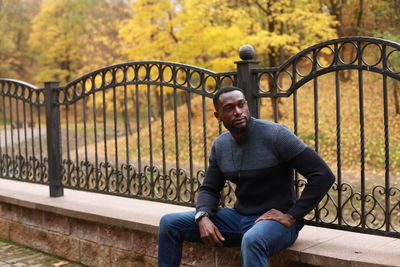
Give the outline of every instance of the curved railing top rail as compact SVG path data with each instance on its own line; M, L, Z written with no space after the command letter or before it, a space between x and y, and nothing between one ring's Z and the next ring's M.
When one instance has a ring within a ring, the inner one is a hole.
M5 78L0 78L0 83L11 83L20 85L28 87L32 89L40 89L42 88L38 88L35 86L26 82L18 80Z
M395 67L399 69L394 69L391 62L396 57L400 58L400 44L395 42L377 38L357 36L355 37L347 37L334 39L316 44L305 49L290 58L280 66L276 67L262 68L251 69L253 73L258 75L258 81L267 80L267 90L260 84L257 96L290 96L295 90L316 77L326 73L340 70L359 69L383 74L400 81L400 65L398 62ZM288 76L291 80L290 86L285 89L280 83L281 78L280 75ZM369 55L373 54L377 56L376 60L372 62L368 62L365 55ZM350 59L345 59L345 49L348 54L350 49L353 49L354 53ZM366 52L369 48L376 50ZM301 69L302 67L307 70Z
M220 72L220 73L212 71L208 69L203 68L181 63L165 61L160 61L155 60L151 61L133 61L116 64L100 68L84 75L72 81L65 86L68 86L81 80L90 77L94 74L117 68L134 66L139 65L157 65L172 66L180 68L185 68L190 69L194 71L198 71L206 73L213 75L217 75L232 74L232 72Z
M12 97L37 106L43 106L45 103L44 88L39 88L31 84L21 81L12 79L0 78L0 96L5 96Z
M179 89L190 91L209 97L222 85L227 84L235 84L236 80L236 72L222 72L218 73L202 68L184 64L161 61L133 61L104 67L84 75L76 79L60 89L59 104L70 104L97 91L119 86L143 84L172 87Z
M353 36L349 37L345 37L333 39L326 41L321 42L311 46L303 50L297 54L289 58L287 62L281 65L285 66L294 60L294 59L320 48L331 45L343 43L360 42L366 42L375 44L379 44L394 47L392 48L399 49L400 51L400 44L396 42L383 39L379 38L360 36Z

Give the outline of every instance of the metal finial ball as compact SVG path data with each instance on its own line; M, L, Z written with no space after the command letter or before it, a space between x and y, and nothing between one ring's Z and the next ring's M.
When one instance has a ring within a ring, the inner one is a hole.
M239 50L239 55L242 60L251 60L255 58L255 52L254 48L250 45L243 45Z

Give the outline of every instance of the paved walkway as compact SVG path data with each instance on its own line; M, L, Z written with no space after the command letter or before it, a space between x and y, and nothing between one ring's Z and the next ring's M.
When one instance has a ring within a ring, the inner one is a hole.
M74 263L72 263L63 259L57 258L53 256L46 254L12 243L5 242L2 240L0 240L0 267L71 267L84 266Z
M39 133L39 128L33 128L35 129L27 128L26 127L26 131L22 128L18 128L20 129L11 129L3 130L5 129L0 129L0 146L4 147L6 143L6 135L7 137L7 144L11 146L11 140L13 139L14 144L17 144L18 140L18 133L19 135L21 144L25 143L25 133L26 135L26 141L28 141L32 139L32 133L34 138L38 137L40 132ZM44 136L46 135L46 129L42 127L41 131L41 135ZM12 134L12 138L11 137Z

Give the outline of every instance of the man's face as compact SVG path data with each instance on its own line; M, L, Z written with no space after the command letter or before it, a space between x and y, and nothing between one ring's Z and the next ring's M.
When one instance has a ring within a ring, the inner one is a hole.
M238 91L229 91L231 92L224 93L220 95L218 103L218 110L214 114L216 118L223 122L224 126L232 133L237 134L243 133L246 131L250 118L250 113L248 107L247 102L242 92Z

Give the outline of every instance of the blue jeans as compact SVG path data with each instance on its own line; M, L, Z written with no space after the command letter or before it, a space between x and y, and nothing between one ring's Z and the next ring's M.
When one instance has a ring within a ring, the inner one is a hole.
M210 218L219 230L225 239L223 246L228 247L241 246L241 252L242 266L247 267L257 267L268 266L268 258L276 254L280 251L292 245L297 238L299 230L297 222L290 227L286 227L276 221L268 220L264 220L254 224L259 215L251 216L243 216L233 209L224 208L219 210ZM195 211L166 214L161 218L158 239L158 267L174 267L180 265L182 254L182 245L183 241L196 242L202 242L200 235L198 226L194 221Z

